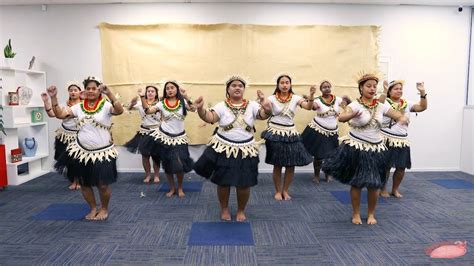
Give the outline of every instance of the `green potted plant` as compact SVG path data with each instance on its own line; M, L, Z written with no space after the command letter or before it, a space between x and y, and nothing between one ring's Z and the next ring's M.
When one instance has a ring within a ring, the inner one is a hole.
M11 67L11 62L17 53L13 52L11 44L11 39L9 39L7 44L4 49L5 64L7 67Z

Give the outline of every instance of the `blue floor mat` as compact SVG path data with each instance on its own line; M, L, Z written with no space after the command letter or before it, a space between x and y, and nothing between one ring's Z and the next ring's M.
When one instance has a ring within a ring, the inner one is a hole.
M201 245L208 246L236 245L240 246L245 245L254 245L252 230L250 223L244 222L196 222L192 224L188 245L193 246L197 246Z
M86 204L51 204L45 209L32 217L35 220L82 220L90 211L90 207Z
M346 190L342 191L331 191L331 194L340 202L344 204L351 204L351 202L350 191ZM361 204L367 204L367 191L365 190L363 190L361 194ZM387 203L387 200L385 198L379 197L377 204L382 204Z
M474 189L474 183L469 182L464 180L454 179L435 179L433 180L428 180L431 182L448 189Z
M196 182L184 182L183 185L183 191L186 192L201 192L203 184L203 182L198 181ZM169 190L169 185L168 183L164 183L158 190L160 192L168 192Z

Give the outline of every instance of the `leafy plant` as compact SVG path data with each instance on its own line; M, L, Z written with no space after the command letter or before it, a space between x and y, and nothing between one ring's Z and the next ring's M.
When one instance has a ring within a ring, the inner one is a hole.
M11 39L9 39L8 43L5 47L4 50L4 54L5 58L14 58L16 54L16 52L15 54L12 50L11 41Z

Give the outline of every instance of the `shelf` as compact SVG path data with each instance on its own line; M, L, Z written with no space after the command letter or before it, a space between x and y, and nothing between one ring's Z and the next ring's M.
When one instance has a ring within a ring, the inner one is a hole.
M39 122L35 123L26 123L16 124L10 127L11 126L6 126L3 128L8 129L14 129L18 128L34 126L38 126L47 125L47 122Z
M43 158L47 158L48 156L48 154L44 153L40 153L33 157L22 157L22 161L17 162L13 163L11 163L7 162L7 166L12 166L16 165L17 166L22 164L27 163L38 160ZM7 156L9 156L8 154Z
M19 108L44 108L44 104L30 104L26 105L4 105L3 108L10 108L14 109Z
M32 70L24 69L8 68L10 67L1 66L3 67L0 67L0 70L4 70L17 72L29 74L45 74L45 72L41 71Z
M38 170L36 171L27 173L27 174L14 175L8 176L8 185L12 185L16 186L34 179L38 177L46 174L50 172L51 171L43 170Z

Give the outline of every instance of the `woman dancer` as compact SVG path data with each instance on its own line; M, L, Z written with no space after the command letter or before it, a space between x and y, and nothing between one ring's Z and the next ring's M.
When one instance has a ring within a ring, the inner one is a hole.
M180 198L185 197L183 186L184 173L190 172L193 168L194 163L190 156L188 149L188 139L184 127L184 121L187 114L187 110L193 110L193 107L189 105L181 91L180 87L176 81L168 81L164 83L163 100L150 107L146 101L144 93L140 94L142 105L147 114L153 114L157 112L161 112L162 122L158 129L154 130L151 134L155 142L155 149L161 160L163 168L167 177L170 190L165 196L172 197L176 192L174 177L176 174L178 183L178 195Z
M298 106L307 110L312 110L314 97L316 89L313 85L310 89L310 94L307 100L300 96L294 94L292 88L292 81L289 75L284 74L279 76L276 83L276 88L273 95L269 96L268 99L272 105L272 115L268 121L268 128L260 134L265 141L266 153L265 163L273 165L273 179L276 191L274 197L278 201L292 199L288 191L294 175L295 166L303 166L312 162L312 157L307 151L302 143L302 139L295 127L294 122L295 111ZM285 167L285 172L283 186L281 182L282 167Z
M388 157L389 163L387 173L388 176L390 173L390 168L394 167L395 171L393 175L393 182L391 195L397 198L401 198L402 196L399 191L399 187L405 175L405 169L410 169L411 165L410 146L408 138L408 125L401 125L396 123L391 119L387 117L384 117L381 133L385 139L385 143L388 149ZM418 82L416 85L420 95L420 99L419 103L409 102L402 98L403 96L403 88L404 82L400 80L396 80L384 87L384 93L379 97L379 101L383 103L386 100L394 110L401 112L409 121L410 117L410 112L424 112L427 108L427 103L426 94L424 86L424 82ZM386 186L384 186L380 195L383 197L388 197L390 196L386 189Z
M335 96L331 92L332 85L328 80L323 80L320 85L321 96L317 97L314 103L313 110L316 110L316 114L312 121L308 125L303 132L302 135L303 142L307 150L314 158L313 164L314 170L314 181L319 184L320 181L320 172L322 161L325 158L338 147L338 125L337 116L339 115L341 106L346 106L351 101L346 95L343 98ZM326 182L329 182L330 178L326 174Z
M135 96L132 100L128 108L130 110L137 109L141 117L141 124L139 130L133 138L124 145L130 153L135 153L139 152L142 156L142 164L145 171L145 177L143 181L145 183L150 183L151 175L151 171L150 158L152 154L153 139L150 135L153 131L159 127L161 118L160 113L150 114L146 114L141 102L137 103L139 96ZM158 88L152 85L145 86L146 95L145 100L148 106L153 106L159 101ZM159 155L155 155L152 157L154 173L154 183L159 183L160 181L159 175L160 163ZM139 93L142 92L140 88Z
M383 116L387 116L401 124L406 123L407 119L403 115L386 105L380 103L375 99L376 89L379 80L377 76L373 74L366 74L358 79L359 90L361 97L347 106L346 111L339 115L339 122L348 122L351 128L348 136L342 137L342 144L337 148L333 154L323 161L322 170L327 174L332 176L336 179L345 184L349 184L351 188L350 192L353 211L352 218L352 224L362 224L360 213L360 197L362 188L367 187L368 191L368 213L367 224L376 224L375 214L378 192L385 184L387 179L385 174L387 166L386 151L380 132Z
M66 171L69 160L66 151L67 145L75 140L77 132L76 118L68 117L62 119L61 127L56 130L56 134L54 146L55 150L54 158L56 162L54 166L59 173L63 173L67 172L67 176L71 183L68 188L71 190L77 190L81 188L76 176L71 176L70 172ZM69 97L65 105L69 108L81 102L81 87L76 83L72 83L67 86ZM49 117L56 117L52 108L48 94L45 92L41 94L41 96L44 103L45 110Z
M231 214L228 206L231 187L236 187L238 207L236 218L238 222L246 221L245 210L250 194L250 187L257 185L259 156L258 156L259 144L254 141L254 123L256 119L267 119L271 114L271 103L267 101L261 91L256 91L260 103L244 99L244 94L247 83L241 76L233 76L226 83L226 100L217 104L209 110L204 109L204 100L200 96L194 103L198 111L199 117L204 121L211 124L218 123L218 127L206 149L195 165L195 173L209 179L218 186L217 193L221 209L221 220L231 221Z
M57 95L57 89L54 85L48 88L48 93L51 98L52 106L54 112L57 118L62 119L69 117L78 118L78 130L76 140L67 146L67 152L73 165L74 166L67 170L73 172L71 176L77 176L81 185L81 191L84 198L92 210L85 217L86 220L106 220L108 217L108 206L111 195L111 189L109 185L117 181L117 170L116 165L117 153L114 146L110 130L112 123L112 115L119 115L123 113L123 108L121 103L115 97L110 88L102 84L95 77L88 77L83 82L86 93L84 101L69 108L63 109L58 106ZM97 210L97 205L92 187L94 186L98 188L100 198L101 206L100 210ZM110 102L105 99L102 94L106 95Z

